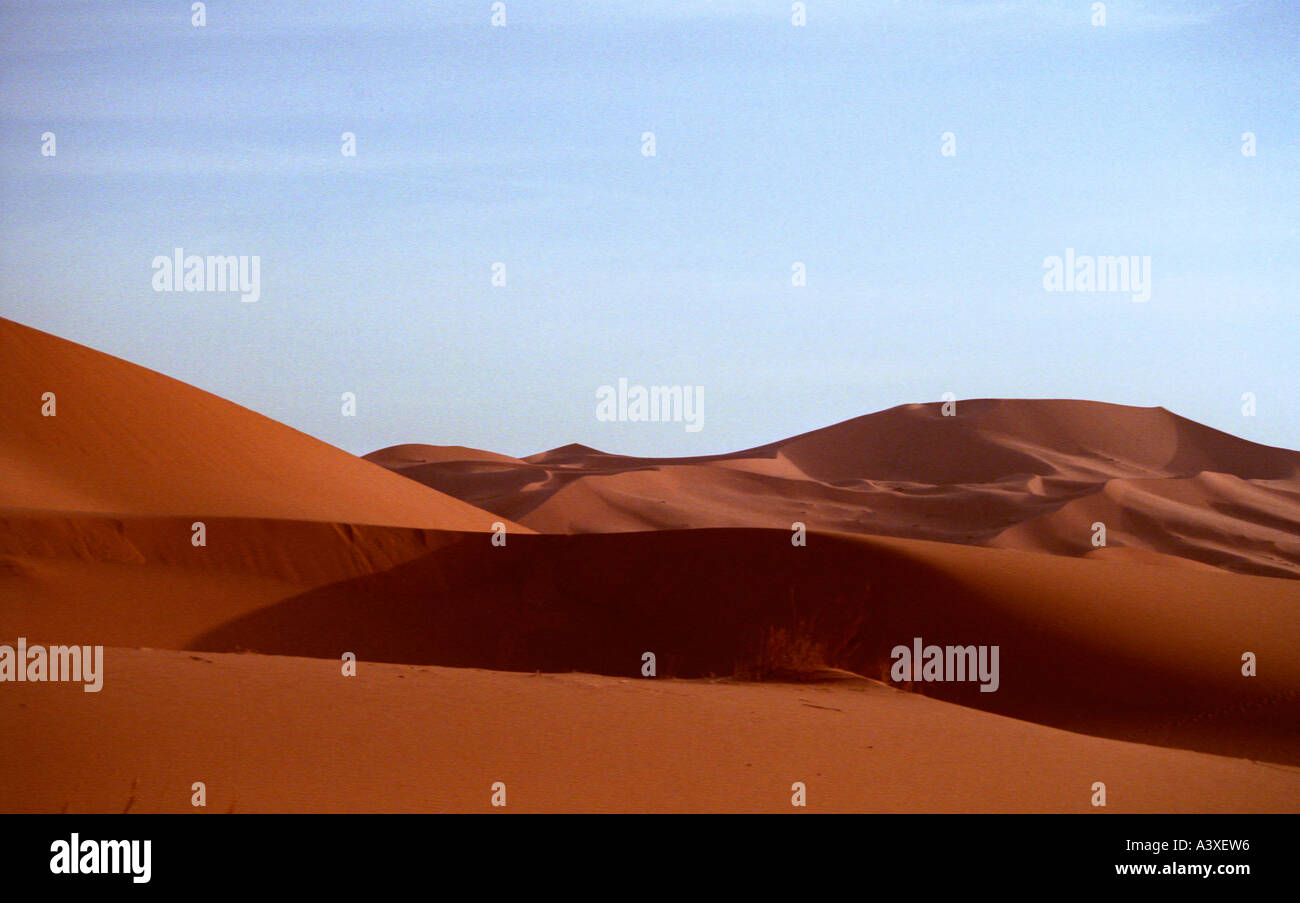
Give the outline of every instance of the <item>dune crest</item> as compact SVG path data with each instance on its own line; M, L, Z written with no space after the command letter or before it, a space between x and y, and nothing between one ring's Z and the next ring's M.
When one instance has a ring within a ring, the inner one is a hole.
M0 319L0 362L6 386L6 403L0 406L0 458L7 476L0 488L0 509L12 512L74 512L136 516L257 517L487 532L499 517L396 476L389 471L226 400L144 368L8 320ZM53 417L44 415L49 393L53 396Z

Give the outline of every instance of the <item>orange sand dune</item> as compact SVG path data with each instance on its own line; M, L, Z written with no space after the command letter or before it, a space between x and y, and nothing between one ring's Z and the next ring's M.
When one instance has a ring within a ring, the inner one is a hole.
M0 358L6 397L0 408L0 458L6 477L0 488L0 510L82 512L197 517L261 517L484 531L501 518L414 483L253 412L152 371L9 321L0 319ZM43 416L45 393L54 393L55 416Z
M1300 812L1300 769L1083 736L899 692L865 681L797 686L589 676L581 674L541 675L360 663L355 677L343 678L338 662L268 656L107 649L105 689L94 695L66 685L20 684L0 694L0 731L23 742L0 743L0 811L51 812L937 812ZM207 786L207 808L191 806L191 785L200 780ZM807 808L791 807L792 783L805 783ZM1096 780L1108 787L1105 810L1090 805ZM491 807L492 784L506 784L506 808Z
M484 453L426 451L421 465L400 468L400 474L542 531L569 533L745 526L789 529L797 521L814 530L917 538L1084 556L1094 553L1094 523L1106 525L1106 548L1145 552L1145 561L1198 562L1242 573L1300 577L1300 452L1261 446L1197 424L1165 410L1066 400L975 400L958 402L956 416L942 417L940 404L906 405L735 454L680 459L624 457L573 444L518 461ZM389 449L369 457L386 464Z

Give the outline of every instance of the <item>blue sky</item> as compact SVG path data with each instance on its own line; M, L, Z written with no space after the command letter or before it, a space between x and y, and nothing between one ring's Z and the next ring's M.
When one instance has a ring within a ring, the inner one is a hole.
M4 3L0 20L0 314L154 368L360 454L396 442L456 443L524 455L573 441L628 454L688 455L737 450L901 403L956 397L1071 397L1164 407L1254 441L1300 448L1296 352L1300 323L1300 9L1290 2L1107 2L1104 28L1078 0L808 1L806 27L792 27L790 2L506 2L507 27L490 27L491 3L254 3L208 2L206 27L192 27L189 3ZM248 305L229 293L154 293L150 261L178 246L193 254L259 255L262 298ZM1150 256L1152 297L1044 292L1043 259L1069 248L1080 254ZM623 377L634 383L703 386L704 428L596 420L596 390ZM340 393L357 394L357 417L340 416ZM793 262L807 264L807 286L791 286ZM57 157L40 155L45 131L56 133ZM1258 415L1242 417L1242 393L1256 394ZM956 157L940 154L943 132L956 134ZM1256 134L1257 156L1242 155L1242 133ZM346 131L356 133L357 156L339 152ZM656 157L640 153L645 131L655 132ZM489 282L496 261L506 264L506 286Z

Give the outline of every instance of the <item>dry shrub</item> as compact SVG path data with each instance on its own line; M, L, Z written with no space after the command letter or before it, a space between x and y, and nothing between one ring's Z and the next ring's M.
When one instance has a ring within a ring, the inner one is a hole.
M799 679L827 667L824 645L813 638L807 624L801 622L791 628L768 626L760 635L753 652L736 666L735 674L738 678L757 681Z

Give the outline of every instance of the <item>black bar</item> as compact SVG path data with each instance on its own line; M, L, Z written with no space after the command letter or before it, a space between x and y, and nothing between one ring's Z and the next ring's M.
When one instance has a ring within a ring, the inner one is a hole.
M425 887L431 896L465 896L463 881L488 892L520 881L540 890L555 883L604 884L614 897L652 884L680 890L699 887L701 870L733 890L803 880L811 892L840 877L867 895L904 880L924 896L938 887L1053 890L1095 886L1181 893L1196 885L1222 894L1294 878L1294 815L886 815L687 816L503 815L58 815L0 816L0 871L7 889L31 884L54 890L150 892L278 887L335 891L347 888ZM80 840L151 840L149 882L137 883L128 875L52 874L52 843L71 840L74 831ZM1187 875L1186 866L1248 867L1248 874ZM1117 867L1154 864L1157 875L1117 874ZM1168 844L1151 851L1131 847L1131 842Z

